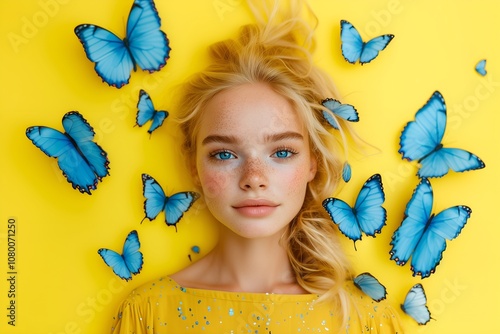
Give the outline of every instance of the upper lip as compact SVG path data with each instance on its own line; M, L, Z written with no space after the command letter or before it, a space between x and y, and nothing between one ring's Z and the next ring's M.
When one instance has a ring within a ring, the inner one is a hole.
M278 206L278 204L272 201L264 199L246 199L233 205L234 208L250 207L255 206L268 206L273 207Z

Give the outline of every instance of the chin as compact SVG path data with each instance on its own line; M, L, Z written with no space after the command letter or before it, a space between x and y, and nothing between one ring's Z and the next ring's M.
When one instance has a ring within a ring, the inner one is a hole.
M283 235L287 228L288 224L283 227L270 228L269 224L253 224L249 224L245 226L228 227L232 232L243 238L250 239L258 239L275 238L275 237L279 238Z

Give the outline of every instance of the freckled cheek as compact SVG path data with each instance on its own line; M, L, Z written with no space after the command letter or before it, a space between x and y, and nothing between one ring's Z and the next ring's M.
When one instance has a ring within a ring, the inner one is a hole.
M291 194L303 195L307 186L308 180L306 173L297 171L291 172L288 178L288 182L286 184L288 188L288 192Z
M224 195L228 187L229 183L230 176L228 172L221 171L201 170L199 175L201 184L203 191L206 200Z
M288 203L298 211L302 206L304 201L307 188L308 181L309 179L308 174L303 171L295 170L296 171L291 171L286 175L282 174L282 193L286 196Z
M295 166L295 168L292 168L286 172L286 178L284 174L282 179L286 179L290 191L297 192L304 192L310 179L311 178L310 167L308 164L304 163L299 166Z

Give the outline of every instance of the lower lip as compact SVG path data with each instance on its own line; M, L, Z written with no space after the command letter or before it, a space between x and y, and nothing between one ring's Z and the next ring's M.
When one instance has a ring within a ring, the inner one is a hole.
M241 215L254 218L258 218L267 216L273 212L277 208L274 206L244 206L246 207L241 207L235 208Z

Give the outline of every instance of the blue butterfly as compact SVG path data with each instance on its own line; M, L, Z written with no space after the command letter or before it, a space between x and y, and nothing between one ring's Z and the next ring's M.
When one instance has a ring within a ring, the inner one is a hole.
M122 254L120 254L112 250L104 248L99 249L98 253L107 265L112 268L114 273L122 279L127 281L132 278L132 274L136 275L141 271L143 264L143 255L139 250L140 244L137 231L133 230L128 235L124 243Z
M350 164L346 161L343 165L342 174L342 178L346 183L350 181L352 174L352 170Z
M469 207L461 205L448 208L435 215L431 213L433 204L433 192L429 180L424 178L419 183L405 209L405 217L400 226L393 234L391 242L392 248L390 252L391 256L391 260L395 260L398 265L405 265L411 255L411 269L413 272L413 276L420 275L423 279L434 273L436 267L442 259L442 254L446 247L446 239L451 240L457 237L466 223L472 211Z
M165 119L169 114L167 111L160 110L160 111L155 110L154 106L150 97L145 91L141 89L139 95L139 99L137 107L138 109L136 120L136 125L141 127L148 121L153 120L148 132L151 135L153 131L160 127Z
M43 126L34 126L27 128L26 134L29 139L48 156L56 158L59 166L67 180L71 183L74 189L78 189L82 193L86 193L91 194L91 190L95 190L98 182L104 177L108 175L109 165L106 152L97 144L93 142L94 134L93 129L80 113L73 111L65 114L61 122L66 133L62 133L57 130Z
M363 41L358 31L352 24L345 20L341 20L341 36L342 45L341 47L343 56L349 63L353 64L358 61L362 64L368 63L377 57L380 51L384 50L394 37L394 35L390 34L382 35L374 38L366 42Z
M483 59L478 62L475 67L476 72L483 76L484 76L488 73L487 72L485 68L486 64L486 59Z
M431 320L431 315L426 305L427 300L422 284L415 284L409 291L406 296L403 304L401 304L401 309L407 314L411 317L420 325L424 325Z
M339 124L336 118L338 116L348 121L353 122L358 122L359 118L358 114L356 110L352 105L348 104L343 104L337 100L332 98L328 98L322 101L322 105L330 111L323 110L323 116L332 127L338 130L339 128Z
M179 192L169 197L165 195L163 190L156 180L147 174L142 174L143 186L143 194L146 199L144 203L144 208L146 216L143 220L147 218L151 221L156 218L161 211L165 211L165 221L168 226L175 226L177 230L176 225L185 213L200 196L197 192Z
M385 286L380 283L374 276L367 272L366 272L357 276L353 279L354 285L366 294L371 297L374 301L379 302L386 298L387 292Z
M111 86L120 88L129 82L131 70L137 71L137 64L141 69L151 72L158 71L165 65L170 53L169 41L165 33L160 30L161 22L153 0L135 0L129 14L127 23L126 36L123 40L108 30L92 24L82 24L77 26L74 31L82 44L89 60L95 63L95 70L102 79Z
M479 157L467 151L456 148L444 148L441 143L446 127L446 107L444 99L440 93L436 91L421 109L416 113L415 120L408 122L401 134L399 154L400 152L404 159L411 161L417 160L420 164L420 168L417 174L420 178L435 177L442 177L451 169L457 172L461 172L484 168L485 164Z
M341 232L355 243L356 241L361 239L363 231L366 235L375 237L375 234L380 232L386 221L387 216L385 208L381 206L385 200L385 196L383 190L381 178L380 174L373 174L365 183L360 190L353 209L345 202L336 198L328 198L323 201L323 206L329 214L334 223L338 225Z

